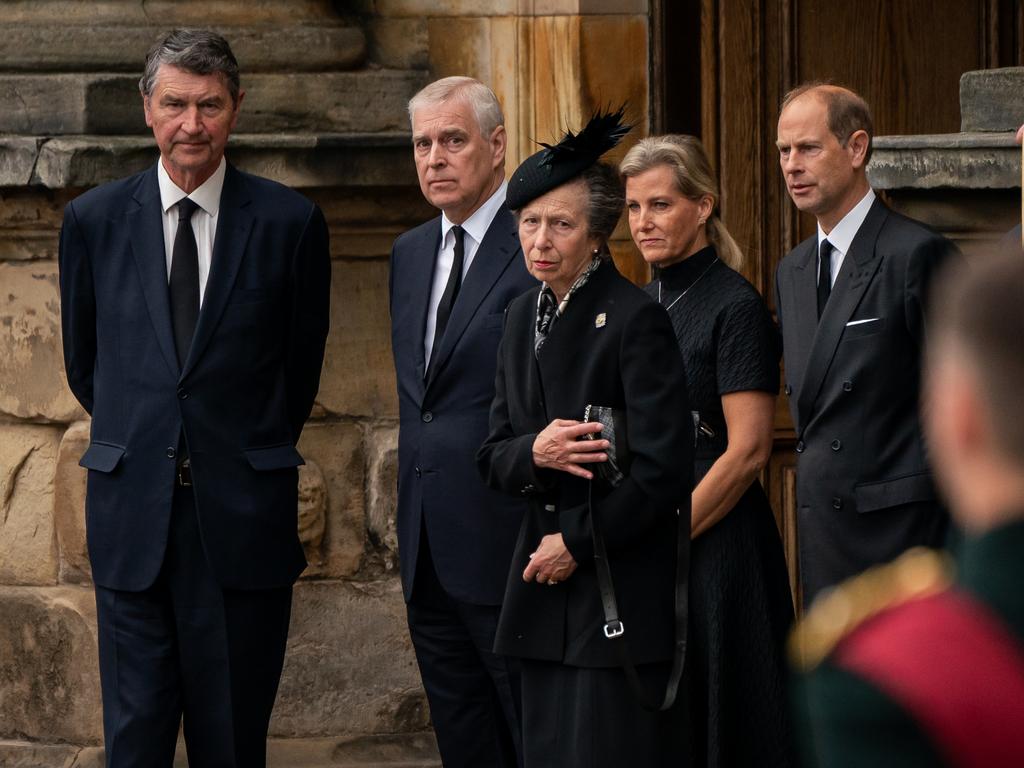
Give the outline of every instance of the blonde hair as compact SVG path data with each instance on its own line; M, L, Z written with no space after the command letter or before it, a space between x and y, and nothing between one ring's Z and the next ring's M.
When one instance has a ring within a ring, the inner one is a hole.
M712 212L706 223L707 238L715 248L721 260L735 270L739 270L744 260L744 255L718 215L719 190L718 182L701 142L694 136L678 134L667 134L642 139L630 149L620 164L619 172L624 180L659 166L667 166L673 171L679 192L689 199L696 201L706 195L712 198Z

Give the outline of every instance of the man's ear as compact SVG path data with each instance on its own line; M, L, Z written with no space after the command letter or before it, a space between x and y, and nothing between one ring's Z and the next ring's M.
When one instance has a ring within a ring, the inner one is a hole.
M239 118L241 105L246 92L240 89L237 97L234 102L233 109L234 114L231 123L230 131L234 131L238 118Z
M867 152L870 143L870 139L866 131L862 130L857 130L849 137L846 148L851 153L851 161L855 168L862 168L866 163Z
M493 132L489 140L492 150L492 155L495 168L504 166L507 143L507 133L504 125L498 125Z
M152 117L150 109L150 97L142 93L142 99L143 103L144 113L145 120L147 127L152 127Z

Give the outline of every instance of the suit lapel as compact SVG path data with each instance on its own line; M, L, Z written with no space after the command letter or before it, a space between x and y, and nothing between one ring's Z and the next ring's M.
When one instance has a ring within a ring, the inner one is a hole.
M857 233L845 258L814 337L803 378L798 403L801 431L808 424L813 412L813 407L830 366L846 324L856 309L878 269L881 259L875 248L879 232L888 214L888 210L880 200L876 199ZM816 297L812 295L802 298L806 307L816 307Z
M425 392L425 381L426 369L424 351L424 342L429 304L434 272L440 245L440 216L431 226L425 229L418 243L412 245L409 260L408 271L403 270L403 280L408 280L411 290L412 297L409 317L414 321L412 345L414 350L413 360L415 361L414 385L420 397L420 403Z
M483 301L519 251L519 242L514 217L503 204L491 224L477 251L470 268L465 277L443 338L432 354L436 359L432 367L431 383L443 367Z
M191 370L207 346L219 321L227 302L245 252L253 221L252 216L247 209L250 200L242 175L228 164L223 187L211 264L203 301L190 351L182 372L183 377Z
M139 272L145 299L160 349L173 375L178 376L179 368L174 342L169 302L166 251L163 232L162 212L156 165L142 177L133 195L138 206L128 211L125 218L132 252Z

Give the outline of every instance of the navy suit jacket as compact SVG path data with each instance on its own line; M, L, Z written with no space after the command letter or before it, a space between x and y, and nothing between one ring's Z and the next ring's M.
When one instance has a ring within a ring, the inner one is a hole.
M925 306L932 275L956 249L950 241L917 222L892 211L876 199L851 244L819 323L816 310L817 235L803 242L780 262L776 277L777 309L784 342L786 389L797 436L797 495L800 544L800 571L806 603L821 589L839 582L914 545L939 546L944 542L948 518L937 497L918 416L925 326Z
M397 521L402 579L406 600L411 596L422 522L426 524L430 551L440 583L451 596L463 602L484 605L500 605L525 503L486 487L476 470L475 455L488 433L488 413L493 396L497 354L505 309L513 299L538 283L526 271L513 216L503 204L496 215L467 272L443 339L433 349L437 358L430 381L425 381L424 336L433 272L440 243L440 217L401 235L394 244L391 257L390 290L393 347L400 411L399 464Z
M251 589L290 585L306 565L297 533L297 466L304 463L294 447L317 393L329 318L330 264L327 227L321 212L306 197L273 182L227 167L208 282L191 350L183 367L178 365L172 331L157 168L90 190L66 206L60 244L60 279L65 363L70 388L92 417L91 444L79 463L89 469L86 508L88 545L95 584L114 589L139 591L153 584L163 562L176 479L177 452L182 434L190 456L197 513L206 557L218 581L225 587Z

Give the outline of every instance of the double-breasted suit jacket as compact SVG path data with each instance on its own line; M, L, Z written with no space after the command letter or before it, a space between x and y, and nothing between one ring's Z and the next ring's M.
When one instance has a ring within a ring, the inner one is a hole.
M207 562L223 588L262 589L290 585L306 565L297 533L297 467L303 460L294 448L317 392L328 325L330 273L326 223L318 208L302 196L278 184L239 171L227 165L211 267L190 353L179 367L172 330L161 203L156 167L87 192L66 206L60 248L60 280L65 361L70 388L92 417L90 445L80 463L89 470L86 509L89 553L96 585L138 592L152 585L164 560L182 434L190 458L196 510Z
M488 484L514 495L524 494L530 503L516 545L496 641L498 653L585 667L608 667L620 664L616 649L603 635L604 618L594 564L587 481L563 472L535 467L531 449L538 433L556 418L582 420L587 404L624 410L628 445L633 458L627 479L611 492L595 484L593 501L605 540L629 653L636 664L668 660L673 654L677 524L688 526L694 435L681 358L668 315L662 307L620 275L610 261L603 264L571 298L564 314L554 325L537 359L533 348L539 287L519 298L510 306L499 355L496 390L490 418L490 434L477 457ZM544 535L560 532L579 568L565 581L553 586L522 580L522 572Z
M432 376L425 380L424 337L435 261L440 244L441 224L440 216L398 237L392 250L389 294L392 320L392 342L398 389L400 420L397 521L403 587L407 601L411 595L420 545L421 524L426 526L431 555L438 579L448 594L461 602L493 606L500 605L509 563L525 504L486 487L476 471L475 453L487 435L487 415L493 395L496 354L505 309L514 298L538 283L526 272L514 217L503 204L496 214L466 274L443 338L434 342Z
M932 274L955 249L949 241L915 221L889 210L880 200L875 200L846 254L819 324L816 305L817 236L805 240L781 261L776 274L777 309L783 336L786 388L797 437L797 493L801 575L805 600L875 563L891 559L909 546L942 544L948 519L937 498L918 416L926 300Z

